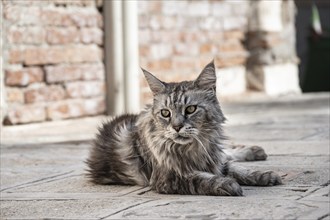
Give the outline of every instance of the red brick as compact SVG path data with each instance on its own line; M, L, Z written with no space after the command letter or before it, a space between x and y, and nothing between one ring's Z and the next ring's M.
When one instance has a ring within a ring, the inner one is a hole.
M81 82L70 82L65 85L67 93L70 98L89 97L97 96L106 94L105 93L105 83L101 81L93 81L83 82L79 81Z
M22 103L20 104L24 103L24 99L23 90L19 88L13 88L7 87L5 93L6 91L6 101L10 103Z
M60 47L54 48L35 47L33 48L27 48L24 53L24 63L27 65L35 65L62 63L65 59L64 57L67 57L65 49Z
M173 69L176 70L180 70L180 73L193 73L193 72L198 66L198 61L197 63L195 58L194 60L192 57L178 57L174 59L173 60ZM176 77L175 75L174 77Z
M173 74L172 76L168 75L167 79L165 79L166 81L177 82L187 81L191 81L196 79L200 70L196 71L196 69L184 69L184 70L180 75L178 74Z
M157 13L161 13L162 2L158 1L138 1L138 12L141 14Z
M232 40L228 40L221 43L218 48L220 53L229 52L245 52L246 50L240 41L234 39Z
M163 59L161 60L157 60L148 62L146 68L151 70L152 71L163 70L170 69L172 68L172 64L171 60L167 59Z
M213 44L211 43L203 43L205 44L201 44L200 47L200 53L202 54L207 53L211 53L215 52L215 49Z
M83 104L84 113L86 116L90 116L95 115L102 114L104 113L106 109L105 102L105 98L102 96L100 97L88 99L84 99Z
M101 29L97 28L81 28L80 31L80 40L82 43L89 44L94 43L98 45L103 45L103 32Z
M149 15L142 14L138 16L139 22L138 21L138 26L139 30L144 30L148 28L149 24Z
M199 50L199 45L196 43L189 43L191 44L185 43L176 43L174 46L174 54L179 55L185 55L194 56L199 55L200 51Z
M181 32L180 40L186 42L194 42L198 41L198 33L194 31L184 31L186 32Z
M98 63L96 64L91 64L81 65L82 73L82 79L85 80L103 80L105 79L105 75L104 64L102 63Z
M244 30L247 26L248 20L246 16L228 16L223 18L223 28L225 31L240 30Z
M45 40L45 30L40 27L27 26L25 27L17 27L13 26L8 29L7 34L7 38L9 43L18 44L41 44L46 41Z
M25 91L24 95L26 104L27 103L44 102L45 102L61 100L65 98L67 96L63 87L59 85L52 85L50 86L42 86L38 88L29 88Z
M75 43L79 42L79 33L77 28L75 27L65 27L59 28L57 27L47 28L47 43L52 44L60 44Z
M66 81L78 80L82 78L81 67L80 67L76 65L56 65L54 66L46 66L45 69L46 77L46 81L49 83L61 82Z
M70 26L85 27L83 26L92 27L103 27L103 22L101 14L97 10L96 8L92 7L78 7L71 10L64 8L56 7L58 8L42 8L41 15L41 21L44 25L61 26Z
M83 115L82 109L80 107L75 101L69 100L71 101L66 101L54 103L47 106L46 110L47 114L47 119L53 120L57 120L67 118L79 117Z
M147 29L145 29L139 28L138 34L139 42L139 46L143 45L147 45L151 43L151 31L150 31Z
M24 86L28 85L32 83L39 82L43 81L44 77L44 74L41 68L37 67L30 67L28 68L24 68L20 70L7 70L5 73L5 81L6 85L13 86Z
M143 40L148 42L143 42L146 44L150 46L150 41L155 42L153 43L158 43L175 42L179 42L181 38L181 35L179 31L175 31L171 30L172 31L166 30L160 30L156 31L151 31L148 33L147 31L144 36L146 38ZM150 39L149 42L147 41L149 36ZM148 34L147 38L145 35Z
M66 6L70 5L79 6L95 6L96 3L95 0L52 0L52 4L53 3L56 5L62 5Z
M96 8L86 8L82 9L82 7L80 10L76 10L72 13L70 13L70 18L74 24L75 25L79 27L85 27L83 26L90 27L103 27L103 20L102 15L98 12Z
M96 97L98 98L86 99L72 99L49 104L47 107L47 118L51 120L56 120L70 118L80 117L85 116L96 115L101 114L105 112L105 102L104 97Z
M6 5L4 8L4 18L11 22L20 25L35 25L40 23L40 8L35 6L26 7L19 5Z
M73 8L57 7L38 7L34 5L27 7L24 5L6 5L4 8L4 16L7 20L16 24L23 25L36 25L43 24L41 25L60 26L75 26L82 27L86 26L91 27L103 27L103 21L102 16L98 10L94 7L77 7ZM47 2L45 1L36 1L39 2Z
M173 30L177 25L177 18L172 16L161 16L161 27L164 29Z
M17 63L22 63L24 59L24 50L22 50L18 48L12 48L14 49L9 49L8 54L8 62L12 64Z
M149 27L151 30L155 30L156 31L160 30L161 26L161 16L159 15L149 15L148 21L149 23L148 29Z
M146 45L142 45L142 47L140 44L139 48L139 52L140 56L146 57L149 56L150 52L150 47Z
M45 47L39 48L41 47L28 48L25 50L24 59L24 63L27 65L37 65L50 64L67 63L71 63L92 62L101 61L103 58L102 50L98 47L94 45L78 45L74 46L59 46Z
M186 1L162 1L162 13L166 16L173 16L182 15L182 13L186 13L184 14L187 15L187 11L188 5L190 2Z
M210 4L208 2L198 1L188 1L188 3L185 9L182 13L186 13L187 15L194 16L208 16L210 12Z
M215 63L217 67L225 67L241 65L245 65L245 63L247 58L247 54L245 53L228 53L226 54L217 56L215 59Z
M42 8L41 13L41 20L42 24L46 25L61 26L71 26L74 24L70 17L70 13L67 9L63 8Z
M49 5L50 3L50 1L44 1L28 0L3 0L1 1L5 4L3 5L13 5L30 6L42 6Z
M49 83L64 82L68 81L81 80L102 80L105 78L104 67L103 63L98 63L96 64L83 64L63 65L47 66L45 67L46 77L46 81Z
M103 49L94 45L79 45L81 46L77 46L71 47L66 49L67 54L67 58L66 60L72 63L91 62L102 61L103 59Z
M43 106L33 105L24 105L22 106L12 106L12 107L8 109L7 115L4 122L6 124L22 124L34 122L38 122L46 120L46 114L45 109Z
M220 18L226 16L230 16L232 12L232 8L230 4L230 2L222 1L210 1L211 7L210 9L211 13L212 16Z
M227 31L223 32L223 36L224 40L235 39L243 40L245 37L245 33L242 31L238 30L234 30L232 31Z
M149 55L152 59L157 60L163 59L165 58L169 58L173 53L173 46L171 44L167 43L161 43L157 44L151 44L150 47L150 55Z
M207 40L204 41L204 43L209 42L221 42L223 39L223 32L221 31L211 31L213 32L209 32L205 34L207 39Z

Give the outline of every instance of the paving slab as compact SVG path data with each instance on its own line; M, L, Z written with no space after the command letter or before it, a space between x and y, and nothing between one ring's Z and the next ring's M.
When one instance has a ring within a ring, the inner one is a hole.
M90 145L90 140L94 135L98 123L106 118L101 117L61 122L7 128L2 134L1 143L1 156L0 219L317 219L321 220L330 219L330 207L329 192L330 188L329 127L329 93L286 97L239 100L224 103L223 107L228 119L226 126L226 134L231 137L230 143L259 145L264 147L269 156L266 161L246 162L239 164L253 169L277 171L283 178L284 185L272 187L257 187L243 186L244 197L187 196L179 195L161 195L154 192L147 187L111 185L96 185L89 182L86 176L86 166L84 162L88 156Z

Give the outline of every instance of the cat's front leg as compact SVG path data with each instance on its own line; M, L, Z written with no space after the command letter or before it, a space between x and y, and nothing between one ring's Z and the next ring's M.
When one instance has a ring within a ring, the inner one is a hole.
M226 196L242 196L243 192L241 187L237 182L236 180L230 177L228 177L218 176L210 173L202 172L196 172L196 173L192 175L187 178L187 182L191 185L193 185L193 188L197 195L198 194L205 195Z
M225 196L242 196L243 194L241 186L236 182L233 178L229 177L218 176L210 173L204 172L196 172L186 176L174 175L176 174L163 175L156 180L156 181L152 183L152 188L156 190L157 192L165 194L179 194L202 195Z
M230 162L229 164L228 162L228 176L229 176L237 180L240 184L244 185L255 186L270 186L283 184L281 178L276 172L272 171L258 171L245 168L234 163Z

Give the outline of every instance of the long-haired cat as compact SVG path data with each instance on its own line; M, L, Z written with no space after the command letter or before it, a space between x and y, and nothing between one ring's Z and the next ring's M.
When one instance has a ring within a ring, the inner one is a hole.
M160 80L147 71L143 70L146 79L153 94L153 104L137 115L130 114L121 116L103 124L96 138L87 163L89 167L89 175L92 181L99 184L123 184L147 186L160 193L173 194L213 195L226 196L242 196L242 191L240 184L247 185L267 186L281 184L281 179L279 175L271 171L262 172L250 170L236 165L231 159L250 160L266 159L266 155L261 147L237 148L229 152L223 147L225 138L222 128L225 118L220 107L216 94L216 76L214 63L210 62L202 71L196 80L177 83L167 83Z

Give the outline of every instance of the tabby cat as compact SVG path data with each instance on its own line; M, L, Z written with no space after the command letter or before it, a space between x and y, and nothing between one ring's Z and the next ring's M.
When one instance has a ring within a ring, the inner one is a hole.
M159 193L176 194L234 196L242 196L242 190L240 185L267 186L281 184L281 179L279 175L271 171L262 172L250 170L236 165L232 160L264 160L267 156L261 147L242 147L230 150L224 148L224 139L222 125L225 120L216 95L216 76L214 63L212 60L202 71L196 80L177 83L167 83L160 80L147 71L143 70L146 79L153 94L153 104L137 115L131 114L123 115L103 124L100 128L87 161L89 168L88 173L92 181L98 184L122 184L148 186Z

